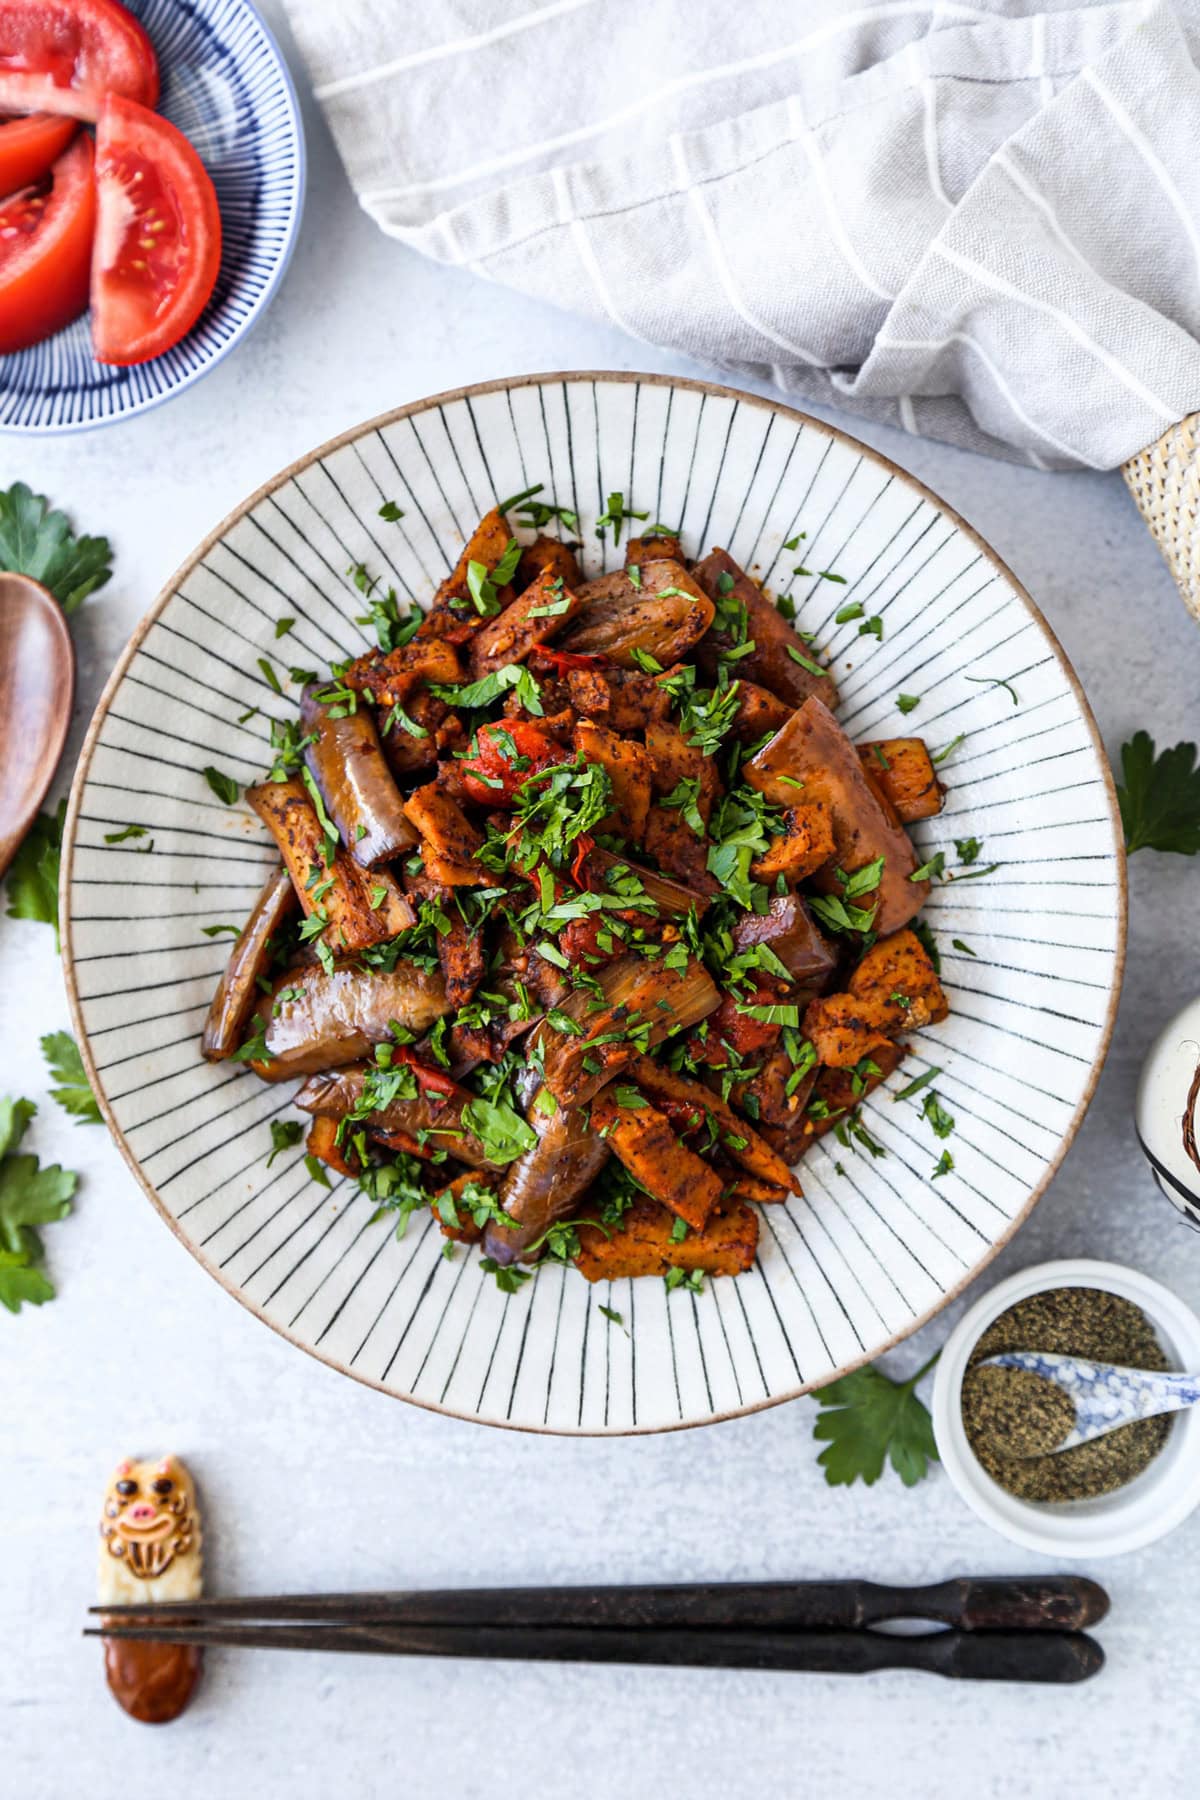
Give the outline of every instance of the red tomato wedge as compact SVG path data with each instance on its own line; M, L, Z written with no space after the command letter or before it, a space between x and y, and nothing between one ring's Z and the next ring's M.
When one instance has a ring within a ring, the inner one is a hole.
M61 329L86 308L96 211L91 138L82 132L41 181L0 202L0 355L23 349Z
M7 196L40 180L69 143L78 126L74 119L42 113L26 118L16 118L0 122L0 196Z
M97 131L96 178L98 220L92 266L91 295L94 353L100 362L123 365L142 363L164 352L180 340L197 320L213 290L221 260L221 229L217 198L212 182L188 139L166 120L131 100L110 94L101 113Z
M47 112L96 121L107 92L122 93L152 108L159 94L158 63L152 46L142 27L117 0L0 0L0 112Z

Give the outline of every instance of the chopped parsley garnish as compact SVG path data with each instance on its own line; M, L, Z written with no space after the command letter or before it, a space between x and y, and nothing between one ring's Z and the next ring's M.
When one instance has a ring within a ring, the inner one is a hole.
M210 765L202 771L204 778L212 792L227 805L234 805L240 797L241 788L235 779Z
M920 697L902 693L896 697L896 708L904 715L911 713L920 703Z
M607 495L607 506L605 512L598 517L596 523L596 536L603 539L608 530L612 529L614 545L619 545L623 527L631 520L645 521L649 516L648 512L640 512L626 506L624 495L618 490Z
M1011 682L1007 679L984 676L978 677L968 676L964 678L970 682L991 687L1003 687L1011 697L1014 706L1019 705L1019 697Z

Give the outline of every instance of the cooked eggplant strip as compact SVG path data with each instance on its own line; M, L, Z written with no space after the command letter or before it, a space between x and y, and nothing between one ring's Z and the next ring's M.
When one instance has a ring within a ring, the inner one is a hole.
M625 568L640 567L643 563L666 559L683 565L684 557L679 536L672 532L665 531L657 533L627 538L625 553Z
M579 1025L580 1036L570 1036L547 1019L537 1028L530 1051L531 1061L543 1056L545 1082L561 1106L581 1106L640 1053L676 1031L692 1027L719 1005L719 993L703 965L692 957L681 971L631 954L605 965L596 976L606 1004L597 1010L590 989L577 989L564 1001L561 1010Z
M521 593L532 583L545 574L563 581L567 587L573 589L583 584L583 576L575 554L575 546L539 533L533 544L522 549L513 586Z
M905 929L877 942L864 956L847 983L847 990L811 1002L804 1016L804 1031L813 1043L820 1063L833 1068L850 1068L907 1029L917 1030L946 1018L949 1008L932 960L914 932Z
M540 1251L535 1248L551 1224L572 1214L609 1156L608 1146L590 1126L586 1113L577 1108L557 1106L548 1090L539 1088L527 1110L527 1118L538 1136L538 1143L510 1165L500 1188L500 1206L518 1224L515 1230L492 1221L485 1230L485 1251L504 1267L519 1259L535 1260ZM554 1111L544 1110L553 1103Z
M290 969L277 978L270 993L260 997L255 1014L261 1022L267 1056L250 1064L264 1080L275 1082L356 1062L389 1037L393 1022L419 1035L450 1010L440 972L429 973L411 964L400 963L392 973L349 965L327 974L321 966Z
M455 602L467 602L467 611L473 611L468 581L469 567L472 562L482 563L490 572L503 557L511 537L507 520L496 506L484 515L466 542L453 570L436 591L428 623L432 623L432 614L450 607Z
M809 1103L816 1103L821 1110L816 1117L806 1111L801 1114L804 1124L795 1153L797 1158L857 1108L899 1066L908 1049L906 1044L894 1041L882 1044L871 1054L879 1072L857 1076L849 1069L821 1069L817 1076Z
M460 1094L443 1096L425 1093L412 1100L394 1100L385 1107L368 1115L361 1123L369 1139L396 1147L429 1160L444 1151L471 1168L497 1172L506 1166L492 1159L476 1135L462 1125L463 1109L474 1097L464 1089ZM362 1098L369 1065L358 1063L315 1075L296 1093L295 1104L300 1110L340 1120L355 1110Z
M388 653L372 651L352 662L340 676L340 684L358 693L369 694L376 705L389 708L406 702L416 689L432 682L451 685L463 679L462 663L452 645L441 638L418 638Z
M631 1066L630 1074L639 1089L653 1101L698 1107L712 1120L721 1151L749 1174L769 1184L800 1193L800 1186L786 1162L723 1100L703 1082L673 1072L649 1057L641 1056Z
M665 877L637 862L613 852L597 847L588 853L585 866L589 873L598 873L603 881L627 871L637 879L648 896L654 901L660 915L668 917L683 917L694 907L699 918L710 904L710 897Z
M584 601L556 575L547 571L498 614L484 622L471 640L469 658L472 679L478 679L508 664L522 663L537 644L555 639L584 606Z
M809 698L785 726L744 768L744 778L777 806L787 809L801 802L822 801L830 807L836 855L834 867L817 875L813 884L826 893L841 895L843 884L838 874L852 874L881 857L885 860L878 888L856 896L853 904L864 909L877 905L873 928L884 936L906 925L920 909L930 889L930 881L911 879L919 866L918 857L890 802L877 793L865 777L857 751L820 699Z
M592 668L571 668L566 671L566 690L572 712L601 724L622 735L644 730L653 722L667 720L670 708L670 696L655 676L609 664Z
M682 658L703 636L713 621L713 603L679 562L662 559L641 564L641 587L636 587L625 571L606 575L578 590L587 608L560 638L558 647L572 654L601 654L623 668L637 668L636 650L648 654L664 667Z
M487 969L487 955L484 934L481 926L468 926L449 895L443 905L450 929L437 935L438 962L444 979L447 1002L451 1011L456 1012L471 1000L482 981Z
M757 1069L750 1081L733 1089L730 1097L735 1109L753 1113L756 1131L790 1168L798 1161L811 1139L811 1122L806 1109L817 1081L818 1071L815 1066L795 1081L796 1066L782 1043L757 1061Z
M723 549L714 549L695 567L695 580L714 601L724 598L745 607L746 624L745 639L754 643L754 650L738 659L735 671L797 708L815 694L831 709L837 705L838 693L833 674L821 666L812 646L798 635L758 586ZM710 679L715 676L719 658L737 647L729 633L714 626L697 650L696 662Z
M670 876L694 891L713 898L721 892L721 885L707 868L708 841L697 836L680 811L655 804L648 811L642 848Z
M402 798L388 767L373 718L367 708L359 705L353 712L319 703L320 686L310 685L303 690L300 709L301 734L309 739L304 758L321 794L328 813L355 862L370 870L416 846L418 834L405 813Z
M635 844L641 841L651 798L651 763L646 748L589 720L582 720L576 728L574 746L583 756L587 764L603 766L609 777L613 801L613 809L598 823L600 833L613 833Z
M275 837L302 907L308 918L322 911L328 923L320 936L337 953L359 951L398 935L414 923L415 915L394 879L386 870L364 872L341 847L326 865L327 844L320 820L304 785L296 778L281 782L266 782L246 790L246 799Z
M707 825L714 805L724 790L714 760L689 742L675 724L664 721L650 723L645 730L646 748L651 762L653 787L656 795L668 796L683 782L697 782L696 809Z
M425 871L432 879L446 886L490 885L495 878L493 873L479 866L475 860L483 845L483 837L468 820L460 805L435 782L416 790L406 801L407 815L421 835Z
M668 1117L646 1101L638 1089L609 1084L596 1096L591 1105L591 1124L641 1188L671 1210L693 1230L701 1232L722 1196L723 1183L713 1168L679 1139Z
M742 1203L711 1217L702 1233L690 1232L680 1241L674 1237L675 1216L657 1201L648 1198L636 1200L611 1236L594 1226L580 1224L578 1231L580 1250L575 1267L591 1282L664 1275L673 1267L710 1276L735 1275L749 1269L754 1263L759 1233L758 1215Z
M864 772L873 788L892 804L902 822L908 824L935 816L941 811L945 800L945 787L939 780L927 746L921 738L894 738L859 744L858 751Z
M758 744L766 735L775 733L785 725L795 707L790 702L777 696L768 689L750 680L742 672L744 661L737 669L737 707L733 727L733 737L745 744Z
M271 940L296 909L296 893L287 869L281 865L268 877L232 949L212 1000L202 1035L202 1053L207 1061L217 1062L232 1056L239 1046L244 1028L260 995L258 980L266 975L271 955Z
M819 988L828 984L836 972L838 961L837 949L818 929L803 899L797 895L789 894L771 899L766 915L748 913L737 922L732 933L735 950L743 952L760 943L766 943L801 988Z
M795 886L814 874L833 857L835 848L830 808L826 802L813 801L787 810L785 814L786 834L771 839L766 852L751 863L751 873L758 880L772 885L781 875L789 886Z
M314 1117L305 1142L306 1152L339 1174L352 1177L361 1172L361 1164L354 1149L348 1145L344 1151L337 1141L338 1124L334 1118L322 1115Z

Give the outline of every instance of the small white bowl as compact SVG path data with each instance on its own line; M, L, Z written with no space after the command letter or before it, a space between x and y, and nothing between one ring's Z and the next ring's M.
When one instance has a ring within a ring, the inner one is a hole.
M933 1426L941 1460L954 1487L978 1517L1016 1544L1052 1556L1110 1556L1141 1548L1178 1526L1200 1502L1200 1409L1177 1414L1163 1450L1137 1478L1115 1492L1079 1502L1034 1503L1010 1495L985 1472L971 1450L961 1417L961 1386L970 1356L986 1327L1018 1301L1049 1289L1084 1286L1112 1292L1138 1305L1150 1321L1173 1369L1200 1371L1200 1317L1160 1284L1132 1269L1105 1262L1075 1259L1044 1263L1015 1274L991 1289L965 1314L947 1340L938 1363L932 1401Z

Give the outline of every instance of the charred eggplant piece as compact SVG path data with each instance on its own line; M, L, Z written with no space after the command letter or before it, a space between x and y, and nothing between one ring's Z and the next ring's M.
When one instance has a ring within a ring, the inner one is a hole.
M246 923L235 942L213 998L202 1036L202 1053L207 1060L215 1062L231 1057L239 1046L246 1023L260 996L259 978L265 976L270 961L270 941L297 908L296 892L288 871L281 865L266 881Z
M476 1135L463 1125L463 1111L473 1096L464 1089L455 1094L424 1093L412 1100L395 1100L362 1121L367 1137L375 1141L429 1160L443 1151L471 1168L497 1172L506 1166L492 1159ZM359 1063L312 1076L297 1093L294 1104L303 1111L337 1120L343 1119L360 1104L370 1066Z
M690 1108L700 1108L702 1117L707 1116L715 1129L721 1151L749 1174L767 1183L800 1193L801 1189L785 1161L724 1101L702 1082L676 1073L647 1057L639 1057L632 1066L631 1075L641 1091L660 1106L669 1106L674 1117Z
M260 997L257 1009L267 1056L250 1064L264 1080L274 1082L350 1064L369 1054L375 1045L388 1040L393 1022L419 1035L450 1010L440 972L427 972L410 964L401 964L391 973L350 965L327 972L320 966L289 970L277 978L270 994Z
M527 1111L527 1118L538 1136L538 1143L511 1164L500 1189L500 1208L518 1224L515 1230L492 1221L485 1230L485 1251L504 1267L518 1259L537 1260L535 1246L551 1224L573 1213L609 1156L609 1149L580 1109L557 1106L547 1089L539 1089ZM553 1112L543 1110L553 1103Z
M703 964L693 958L679 971L632 955L615 959L596 974L606 1004L598 1009L590 989L576 989L560 1008L580 1026L579 1036L570 1036L546 1020L537 1028L530 1055L533 1062L542 1055L545 1083L561 1106L581 1106L637 1056L676 1031L692 1027L719 1005L718 991Z
M753 1265L759 1234L758 1215L742 1203L711 1217L702 1232L690 1232L680 1242L674 1235L675 1216L658 1202L648 1198L636 1201L611 1236L592 1225L579 1225L580 1253L575 1262L579 1272L590 1282L663 1275L672 1267L713 1276L740 1274Z
M521 595L494 617L486 620L472 638L469 655L472 679L478 679L508 664L523 662L536 645L555 639L583 607L584 601L555 574L547 572L537 578Z
M305 759L329 814L352 858L369 870L416 846L419 835L405 814L402 798L387 764L373 718L367 708L359 705L353 711L321 704L318 687L310 685L303 690L300 713L302 735L312 740L305 749Z
M714 602L736 603L745 609L745 639L754 643L754 649L736 662L737 675L745 677L797 708L815 694L831 709L837 705L838 693L832 673L822 669L810 645L803 640L756 584L723 549L715 549L695 566L695 579ZM710 680L715 677L719 658L736 647L732 634L715 625L697 650L696 662Z
M321 938L337 953L361 950L391 938L412 925L416 916L393 877L385 869L366 873L340 847L326 864L327 846L320 820L303 783L294 779L281 782L266 782L246 790L246 799L275 837L306 917L322 911L328 922Z
M849 875L883 857L883 868L878 888L856 896L855 904L865 909L876 903L874 930L885 936L906 925L919 911L930 889L930 881L911 879L919 866L917 855L890 802L868 783L857 750L819 699L809 698L785 726L745 767L745 779L782 810L807 802L824 802L831 810L836 864L816 877L814 884L825 893L840 894L842 886L836 870Z
M767 944L800 987L810 989L827 985L837 971L838 957L835 947L818 929L804 901L796 894L773 897L765 915L749 913L740 918L732 930L735 950L745 951L760 943Z
M640 588L623 572L616 572L584 585L579 594L587 601L586 609L559 639L559 648L571 654L601 655L627 670L638 666L635 650L652 656L663 668L678 660L700 640L713 621L713 603L679 562L663 559L642 563Z

